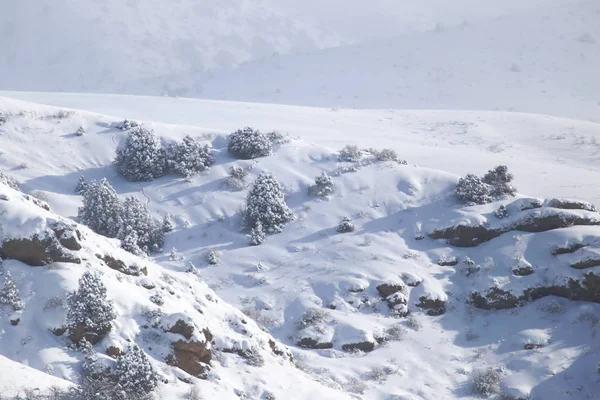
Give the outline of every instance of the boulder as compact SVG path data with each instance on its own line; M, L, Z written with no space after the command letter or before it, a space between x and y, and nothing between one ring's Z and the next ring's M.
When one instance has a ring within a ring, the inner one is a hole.
M302 338L296 343L299 347L313 349L329 349L333 348L333 344L330 342L318 343L315 339L309 338Z
M549 207L561 209L578 210L583 210L593 212L597 211L596 207L592 204L584 201L569 199L563 199L553 198L555 199L548 200L545 205Z
M438 316L444 314L446 310L446 301L439 299L432 299L426 296L420 296L419 299L419 303L416 304L416 306L425 310L426 310L427 315L432 316Z
M112 269L120 272L126 275L134 276L147 275L148 272L146 267L139 268L137 265L129 266L124 262L109 255L96 254L97 258L102 260L108 267Z
M205 378L205 371L209 368L212 357L212 353L210 349L210 343L212 340L212 334L207 330L203 330L204 335L206 340L204 342L196 341L189 341L179 340L172 343L173 353L167 360L168 364L176 367L193 376Z
M366 341L362 342L356 343L343 344L342 346L342 350L346 351L351 352L355 351L370 352L374 350L375 344L374 342Z
M73 255L61 245L55 236L53 231L49 231L44 238L37 234L30 238L10 239L4 240L0 248L0 257L7 259L15 259L31 266L42 266L57 262L73 263L80 264L81 259Z
M78 325L69 329L69 337L73 342L78 343L85 339L87 341L93 345L97 344L99 342L112 330L112 326L110 325L105 329L90 329L83 324L78 324Z
M175 324L171 327L165 330L165 332L171 332L169 333L179 334L183 336L189 341L192 337L195 329L193 325L187 323L181 319L178 319Z

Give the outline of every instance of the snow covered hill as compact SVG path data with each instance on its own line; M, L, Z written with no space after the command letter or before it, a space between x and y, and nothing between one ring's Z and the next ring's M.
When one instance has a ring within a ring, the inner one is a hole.
M589 202L599 205L600 191L596 184L600 128L597 123L526 114L492 112L341 110L152 97L2 93L88 111L65 109L0 98L0 108L7 120L0 127L0 170L20 181L26 196L2 186L8 200L0 200L3 240L52 229L55 222L76 216L82 198L73 192L80 174L89 180L107 177L121 197L133 195L144 201L157 217L172 214L176 229L167 235L163 253L154 254L152 260L139 259L118 249L118 241L97 236L83 226L83 250L67 253L86 262L79 264L56 262L40 269L9 258L4 264L18 283L25 307L21 313L1 320L0 355L65 379L75 379L83 355L65 347L68 342L48 332L65 318L62 309L43 311L47 298L73 290L84 268L100 271L119 316L110 335L95 347L100 355L112 344L123 349L129 340L140 344L169 383L160 386L163 398L178 398L189 387L174 378L197 382L207 398L260 398L267 390L279 398L436 399L477 398L477 391L498 390L509 398L562 399L592 398L600 387L596 370L600 355L596 332L600 311L597 294L600 216ZM165 143L191 135L214 147L215 163L208 170L188 179L166 176L151 182L129 183L119 177L112 161L128 133L116 127L126 117L155 130ZM153 293L162 293L165 318L158 326L168 329L182 313L199 329L207 326L216 339L209 379L198 381L163 362L174 334L143 326L141 307L157 307L148 300ZM253 180L263 171L275 173L296 219L259 246L250 246L240 227L240 211ZM507 164L520 194L480 206L460 206L452 195L458 176L471 172L481 175L497 164ZM246 125L281 133L271 156L248 160L234 160L227 152L227 134ZM124 260L126 265L146 265L149 276L131 276L108 268L105 255ZM334 193L321 199L309 194L309 188L323 171L333 177ZM247 170L246 187L236 192L226 185L229 168L237 164ZM263 367L249 366L243 357L225 351L255 346L266 362ZM364 149L357 161L341 162L336 153L348 143ZM392 148L409 164L378 160L375 149ZM293 352L294 364L270 351L269 339ZM354 232L338 233L335 226L347 215L355 226ZM35 197L45 199L53 212L46 211L32 202ZM198 279L186 272L190 261L196 266ZM206 257L211 250L221 261L213 265ZM193 309L201 299L203 315ZM75 134L80 126L86 130L82 137ZM9 322L22 315L16 327Z
M22 90L121 93L180 96L329 107L366 108L509 110L597 120L600 88L596 73L600 62L600 5L594 0L568 0L504 1L499 4L469 0L416 2L383 0L368 3L332 1L328 2L254 1L229 0L216 3L185 0L173 5L158 1L108 1L91 3L78 0L55 2L39 0L34 8L23 2L8 2L0 17L0 90Z

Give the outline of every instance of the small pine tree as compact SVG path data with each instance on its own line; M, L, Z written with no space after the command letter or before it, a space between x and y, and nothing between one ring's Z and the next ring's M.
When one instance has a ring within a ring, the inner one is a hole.
M173 143L168 147L167 154L167 165L170 172L187 177L205 170L214 163L214 158L211 150L208 145L201 145L199 141L189 136L184 137L183 142Z
M10 272L6 272L3 287L0 291L0 305L4 305L11 306L15 312L24 308L17 288L15 282L12 277Z
M74 330L78 327L84 327L86 332L102 335L108 332L112 329L111 323L116 317L112 302L107 296L107 290L102 281L100 276L96 272L86 271L79 280L79 285L78 290L68 296L68 302L67 323L70 329Z
M186 272L191 273L195 273L196 271L196 267L190 260L187 264L186 268Z
M212 250L206 254L206 259L209 265L218 265L220 262L220 252Z
M136 345L132 345L126 351L124 355L118 357L116 363L115 375L117 382L127 393L140 394L150 394L158 385L158 377L145 353Z
M147 254L143 249L139 247L138 242L139 244L139 239L137 233L134 231L130 230L126 235L124 239L121 240L121 248L130 253L139 256L143 256Z
M246 185L245 178L247 175L247 170L240 166L235 165L230 167L229 172L229 176L226 180L226 185L229 189L234 190L243 190Z
M333 193L333 182L330 176L322 172L322 174L315 178L315 194L319 197L325 197Z
M270 155L272 150L272 146L268 137L259 131L246 126L243 130L238 130L230 135L228 146L228 152L237 159L253 159L258 157L262 157Z
M163 217L162 229L164 233L168 233L173 231L175 227L175 225L172 219L172 214L168 213Z
M118 196L114 189L104 177L101 181L92 180L88 185L83 195L83 206L79 208L78 215L81 223L86 225L97 233L109 237L116 237L121 224L120 218L121 212L121 205Z
M122 146L117 149L116 165L121 176L130 181L150 181L164 175L166 163L165 153L160 139L152 131L140 126L130 131L127 138Z
M460 178L455 189L455 197L464 204L485 204L491 202L492 200L489 186L477 176L473 174L467 174L464 178Z
M491 194L494 196L500 196L504 195L513 196L516 194L516 189L511 183L513 179L513 175L509 173L506 165L497 165L494 169L490 170L485 174L482 181L491 186Z
M80 137L86 134L86 131L84 127L82 126L80 127L79 127L75 133L75 135Z
M81 175L75 188L75 193L83 196L87 188L88 184L85 180L84 176L82 175Z
M137 245L145 252L157 251L164 245L164 234L163 227L151 215L149 210L146 205L136 198L132 196L126 198L122 205L120 218L121 226L119 231L117 237L123 240L129 236L131 241L131 232L135 232L137 236Z
M336 229L338 232L343 233L353 232L355 229L355 227L353 223L351 218L347 216L344 216L338 225Z
M255 226L256 227L252 228L249 236L249 244L252 246L257 246L263 243L266 238L266 236L263 230L262 225L259 220Z
M175 247L172 247L172 248L169 255L169 260L172 261L182 261L183 259L184 258L180 255Z
M262 225L262 227L266 232L273 233L277 233L282 231L283 225L293 219L293 214L285 202L285 197L281 186L272 173L261 173L255 182L247 197L246 211L244 215L243 222L244 226L248 229L256 228L259 221Z
M508 210L506 206L505 205L501 205L494 213L496 217L496 218L501 219L508 217Z

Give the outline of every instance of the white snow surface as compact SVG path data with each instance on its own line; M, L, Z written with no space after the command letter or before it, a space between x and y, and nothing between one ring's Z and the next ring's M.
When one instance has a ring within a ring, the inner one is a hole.
M489 366L504 368L502 388L506 394L544 399L580 399L596 397L600 387L596 370L600 355L596 332L600 306L547 297L517 309L497 311L478 310L464 303L472 291L496 285L517 290L556 278L579 277L600 267L577 271L568 265L578 254L550 256L552 246L600 239L600 227L573 227L542 233L508 233L474 248L457 248L421 236L455 221L492 221L494 210L512 199L476 207L460 207L451 196L457 177L471 171L481 175L497 164L507 164L521 196L572 198L600 204L599 172L600 126L595 122L510 112L354 110L131 96L2 92L0 108L9 118L0 128L0 169L21 182L23 191L45 197L53 212L48 212L23 199L22 194L1 186L9 201L0 200L0 222L7 237L26 236L41 229L50 220L75 217L82 198L73 192L80 174L88 180L107 177L120 196L134 195L145 201L158 218L170 212L177 228L167 235L164 251L145 261L117 249L117 241L100 237L83 227L88 264L34 268L10 259L4 262L19 287L25 306L20 324L14 328L3 315L0 324L0 353L9 359L68 380L76 380L81 354L67 348L62 340L47 332L64 318L63 310L43 311L46 298L73 290L84 267L100 270L119 314L115 329L98 347L138 341L170 383L159 387L164 399L180 398L188 386L175 379L179 372L163 363L166 336L156 339L142 329L141 306L151 306L148 290L139 286L152 280L165 298L163 310L171 319L187 314L199 328L209 326L218 346L260 347L266 362L264 367L247 366L238 356L226 353L221 361L213 360L214 374L198 384L206 398L235 399L234 388L257 400L266 389L280 398L447 399L473 399L471 371ZM121 180L112 164L116 148L127 134L115 128L124 118L134 119L151 128L167 142L189 135L201 137L215 149L216 163L209 170L188 180L167 175L153 182L131 183ZM239 226L239 213L248 190L233 192L223 186L231 165L240 165L249 169L249 185L261 171L273 172L285 189L287 202L297 217L280 234L268 236L264 244L251 248ZM226 152L226 134L247 125L266 131L277 130L290 140L275 146L273 156L245 161L234 161ZM100 250L149 267L147 278L126 277L101 265L93 255ZM394 318L375 287L384 283L404 286L411 318ZM333 176L335 193L323 200L308 196L308 188L323 171ZM271 337L292 350L298 368L269 352L264 343ZM361 163L338 163L336 152L347 144L358 144L363 151ZM417 306L422 298L447 301L446 314L431 317ZM392 148L409 164L376 161L367 148ZM510 272L518 258L543 270L526 277L514 277ZM321 310L317 323L298 331L301 315L312 309ZM308 350L296 344L305 337L332 344L330 349ZM351 216L357 230L343 235L334 229L343 216ZM404 339L377 343L387 330L402 326ZM374 342L373 352L346 352L343 345ZM466 276L463 261L466 255L482 268L474 275ZM204 257L209 250L221 251L221 263L209 266ZM251 339L232 323L246 317ZM459 258L458 266L438 266L438 258ZM189 260L198 267L198 279L185 272ZM203 315L194 310L199 298L206 308ZM170 249L176 248L181 260L169 260ZM30 103L10 97L57 105L61 108ZM524 350L527 343L541 344L540 349ZM87 130L81 138L74 134L81 125ZM579 251L595 254L596 244ZM568 211L583 215L599 214L583 211Z

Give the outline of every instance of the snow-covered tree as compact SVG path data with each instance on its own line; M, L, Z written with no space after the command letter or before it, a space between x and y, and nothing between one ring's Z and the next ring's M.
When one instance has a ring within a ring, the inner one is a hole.
M249 244L252 246L257 246L263 243L266 238L266 236L263 230L262 225L260 221L256 223L255 227L252 228L249 237Z
M140 248L138 244L139 240L138 236L136 232L132 230L130 230L121 241L121 248L130 253L139 256L143 256L147 254L142 248Z
M491 194L494 196L500 196L505 195L514 196L516 193L516 189L511 183L513 179L513 175L509 173L506 165L497 165L494 169L490 170L485 174L483 178L483 182L491 186Z
M460 178L455 189L455 195L458 200L465 204L485 204L491 202L492 200L489 186L480 178L473 174L467 174L464 178Z
M23 305L17 288L15 282L11 276L10 272L6 272L4 279L4 284L0 292L0 305L5 305L10 306L16 311L23 309Z
M82 136L86 134L86 131L84 127L82 126L80 126L75 133L76 136Z
M175 247L172 247L172 248L169 254L169 260L172 261L182 261L183 259L184 258L180 255Z
M160 138L155 135L152 131L140 126L130 131L123 145L117 149L116 165L121 176L130 181L149 181L155 179L164 175L166 163L165 153Z
M1 171L0 172L0 184L4 184L15 190L19 191L20 187L18 182L12 178L6 175Z
M79 280L79 286L77 290L68 296L68 302L67 323L72 333L77 329L82 330L87 334L94 334L101 337L112 329L111 323L116 317L112 302L107 296L107 290L103 283L99 274L91 271L85 271Z
M322 175L316 177L315 180L314 193L319 197L325 197L333 193L333 182L330 176L329 176L322 171Z
M214 163L214 159L211 148L207 145L203 145L197 140L188 135L180 142L172 143L167 150L167 165L170 172L185 176L190 176L206 169Z
M83 195L85 192L87 188L88 184L85 179L83 175L81 175L75 188L75 193L81 195Z
M219 251L211 250L206 253L206 259L209 265L218 265L220 262L220 253Z
M354 145L346 145L344 148L339 151L339 161L346 162L355 162L359 161L361 157L361 153L358 147Z
M281 232L285 223L293 219L293 213L286 204L284 193L281 186L273 174L264 172L259 175L247 197L246 210L244 214L243 223L248 230L257 227L258 222L262 223L262 227L266 232L273 233Z
M186 272L191 273L195 273L196 271L196 267L190 260L187 264L186 268Z
M164 233L168 233L173 231L175 227L175 225L172 219L172 215L170 213L166 213L163 219L162 228Z
M109 237L116 237L120 226L121 205L119 200L117 194L105 177L99 181L93 180L89 182L83 196L83 206L79 208L78 215L81 223L85 224L97 233Z
M117 128L123 131L126 131L135 127L137 127L139 126L138 122L125 119L125 120L117 124Z
M118 357L116 362L115 377L118 383L127 393L148 394L152 392L158 385L158 377L145 353L136 345L132 345L126 351L124 355Z
M343 233L353 232L355 230L355 226L353 223L351 218L347 216L344 216L338 225L336 229L338 232Z
M137 239L137 245L146 253L159 250L164 243L164 233L163 228L159 222L153 218L147 206L135 197L131 196L126 198L121 207L121 212L120 216L121 226L119 231L117 237L123 240L130 236L129 240L131 240L131 233L135 232Z
M506 206L505 205L501 205L496 211L495 209L494 215L497 217L495 218L502 219L508 217L508 210Z
M252 159L270 155L272 150L272 146L268 137L259 131L246 126L243 130L238 130L230 135L228 146L229 153L236 158L241 159Z
M0 112L0 126L6 123L7 119L6 115L1 111Z

